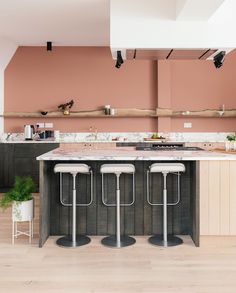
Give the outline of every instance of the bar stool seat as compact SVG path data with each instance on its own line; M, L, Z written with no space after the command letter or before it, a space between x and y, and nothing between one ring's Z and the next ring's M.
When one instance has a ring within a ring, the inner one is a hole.
M160 172L161 173L165 172L167 173L180 172L184 172L185 170L185 166L181 163L155 163L151 165L149 169L150 171L150 173L156 173Z
M120 228L120 207L123 206L129 206L133 205L135 200L134 181L134 177L135 169L134 165L130 164L103 164L100 169L100 171L102 175L102 201L105 206L112 207L116 207L116 235L114 235L108 236L102 239L102 244L109 247L119 248L131 245L135 243L136 241L134 238L127 235L121 235ZM122 173L131 174L133 175L133 197L131 202L129 203L120 203L120 176ZM109 204L105 201L104 194L104 182L103 178L104 174L115 174L116 176L116 203L114 204Z
M135 173L135 169L134 165L130 164L103 164L100 169L100 172L103 173L111 173L115 174L124 173Z
M54 172L57 173L57 172L64 173L89 173L90 169L90 167L88 165L84 164L56 164L54 168Z
M59 163L61 164L56 164L54 167L54 172L56 173L60 173L60 201L62 205L68 207L72 207L72 230L71 235L65 236L60 238L56 241L57 245L65 247L76 247L81 246L87 244L91 241L90 238L85 235L76 235L76 206L88 206L92 204L93 198L93 173L91 169L88 165L84 164L79 164ZM88 174L90 175L91 183L91 191L90 200L88 203L84 203L82 204L76 203L76 178L77 174ZM72 175L73 179L73 196L72 203L66 203L63 201L62 188L62 175L63 173L67 173Z
M149 238L149 242L152 244L165 247L178 245L183 243L181 242L184 242L180 238L173 235L168 235L167 214L167 207L169 206L173 206L177 205L180 201L180 182L179 178L180 176L180 172L185 172L185 168L184 164L180 163L155 163L150 166L148 171L147 172L147 200L150 205L155 206L163 206L163 235L155 235ZM149 173L162 173L164 182L163 193L163 202L161 203L154 203L150 201L149 188ZM171 203L167 202L167 186L166 182L167 180L167 176L170 172L171 173L178 175L178 192L177 199L175 202Z

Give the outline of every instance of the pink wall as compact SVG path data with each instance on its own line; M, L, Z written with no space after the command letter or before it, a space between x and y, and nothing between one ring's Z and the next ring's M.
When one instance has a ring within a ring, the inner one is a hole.
M157 99L156 76L156 63L150 61L126 62L124 66L118 70L114 67L114 61L111 56L110 49L105 47L54 47L52 52L47 52L45 47L19 47L11 61L5 72L5 111L21 111L26 112L56 109L59 104L68 101L73 98L75 102L74 110L96 109L106 104L110 104L114 107L120 107L155 108ZM34 124L37 122L54 122L54 129L58 129L63 132L84 132L89 131L89 126L96 126L99 131L157 131L157 119L141 118L143 119L123 118L106 119L100 118L96 118L92 119L88 118L72 119L65 118L55 119L11 119L5 119L5 132L22 132L24 124Z
M158 87L157 85L158 91L158 108L164 108L171 109L172 96L171 85L172 80L171 79L172 69L170 63L171 62L167 62L159 61L158 64L158 77L157 81ZM167 117L159 117L158 120L158 130L162 132L170 132L171 130L171 119Z
M165 77L169 83L171 90L171 108L178 110L187 110L216 109L220 109L223 103L227 109L233 108L236 109L236 83L235 79L236 73L236 50L226 56L226 60L222 68L216 70L212 62L213 61L170 61L172 62L161 61L158 72L160 80L160 75L165 74ZM196 118L192 119L180 118L171 119L171 131L210 131L214 132L223 131L236 131L236 118L224 118L220 119L214 118ZM159 83L158 88L159 100L163 99L165 95L169 96L169 87L161 91L166 85ZM183 129L183 123L186 122L192 122L192 129ZM165 67L170 68L170 72L169 76L166 76L165 71Z
M57 105L73 98L75 102L74 110L82 110L98 108L105 104L110 104L114 107L134 107L141 108L170 107L177 110L196 110L210 108L220 108L223 103L226 108L236 108L236 51L227 55L224 66L220 69L216 70L211 61L159 61L157 70L156 62L146 61L126 61L119 71L114 66L114 62L111 57L109 48L101 47L54 47L52 52L47 52L44 47L20 47L15 54L5 72L5 111L21 111L25 112L56 109ZM157 119L149 118L123 118L105 119L101 118L93 119L86 118L74 119L13 119L7 118L5 122L5 132L22 132L24 124L40 122L54 122L54 128L66 132L73 132L88 131L90 126L96 126L99 131L157 131ZM232 118L224 119L200 118L190 119L182 118L170 119L159 119L159 131L236 131L236 119ZM192 129L183 129L184 121L193 123Z

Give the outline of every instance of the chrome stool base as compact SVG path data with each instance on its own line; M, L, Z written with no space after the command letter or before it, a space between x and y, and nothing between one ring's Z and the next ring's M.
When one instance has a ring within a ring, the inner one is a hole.
M60 238L56 241L56 243L58 246L72 248L85 245L89 243L90 243L91 239L88 237L84 235L77 235L76 237L76 241L77 242L73 243L72 238L70 235L69 236L65 236Z
M121 235L120 238L120 244L118 244L117 240L116 235L111 235L113 236L109 236L102 239L101 242L104 245L110 247L119 248L128 246L132 245L137 241L134 238L126 235Z
M167 236L167 243L165 244L163 239L163 235L154 235L148 239L149 243L154 245L166 247L176 246L182 244L183 242L184 241L180 238L176 236L170 235Z

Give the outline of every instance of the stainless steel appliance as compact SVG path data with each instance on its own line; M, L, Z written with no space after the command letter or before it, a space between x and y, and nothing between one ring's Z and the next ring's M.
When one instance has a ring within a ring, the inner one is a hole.
M182 143L170 143L166 142L168 143L164 143L146 144L142 144L138 146L136 146L136 150L153 151L162 151L160 150L167 151L175 150L184 151L191 151L204 150L198 147L187 147Z
M35 132L34 125L24 125L24 136L25 140L32 140L33 138L33 136Z
M53 139L54 137L54 131L52 130L46 130L44 131L39 133L39 138L40 140Z

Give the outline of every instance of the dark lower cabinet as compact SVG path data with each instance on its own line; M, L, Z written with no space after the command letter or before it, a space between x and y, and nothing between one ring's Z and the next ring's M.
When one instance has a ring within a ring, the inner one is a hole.
M13 144L9 144L1 143L0 146L0 191L3 192L11 186L12 186L14 182L14 178L12 178L12 177L14 170L14 162L13 164L14 158L14 146Z
M60 146L58 143L1 143L0 146L0 192L5 192L9 190L14 184L15 176L31 176L36 184L37 188L36 192L38 192L39 186L39 163L36 159L36 157L42 154L52 150Z

